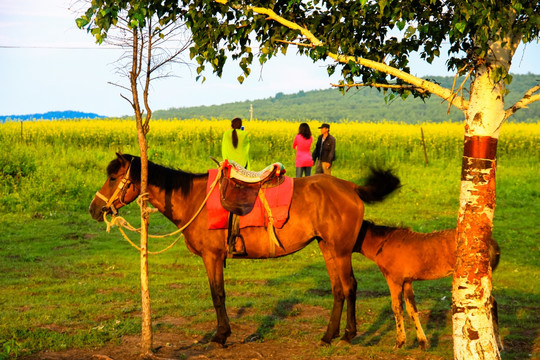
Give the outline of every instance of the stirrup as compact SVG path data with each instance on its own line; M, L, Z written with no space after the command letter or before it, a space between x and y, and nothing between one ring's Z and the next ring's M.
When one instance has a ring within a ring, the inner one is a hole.
M229 216L229 221L227 241L227 258L230 258L234 256L246 256L247 254L244 239L240 232L240 220L239 216L231 213ZM240 240L240 244L241 246L240 251L237 251L235 247L237 243L238 237Z
M244 239L242 235L238 234L231 239L231 243L229 245L228 251L229 257L240 256L247 256L247 254ZM237 239L240 239L240 243L241 247L239 251L236 250Z

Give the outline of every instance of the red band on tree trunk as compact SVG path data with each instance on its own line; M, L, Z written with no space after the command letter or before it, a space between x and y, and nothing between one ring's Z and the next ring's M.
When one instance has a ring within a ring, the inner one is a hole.
M497 144L497 139L489 136L466 136L464 142L464 156L475 158L495 160L496 156Z

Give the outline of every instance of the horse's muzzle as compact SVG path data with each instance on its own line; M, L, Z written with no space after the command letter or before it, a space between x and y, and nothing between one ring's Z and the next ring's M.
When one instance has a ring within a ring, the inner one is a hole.
M92 201L89 207L89 211L93 219L99 222L104 221L103 216L106 213L110 213L111 211L110 209L105 206L100 207L100 206L95 204L95 201Z

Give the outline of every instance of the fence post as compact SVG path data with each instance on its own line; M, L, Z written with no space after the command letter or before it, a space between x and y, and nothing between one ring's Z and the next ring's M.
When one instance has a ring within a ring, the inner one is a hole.
M423 149L424 154L425 166L427 166L429 165L428 160L426 148L423 129L421 126L421 134Z

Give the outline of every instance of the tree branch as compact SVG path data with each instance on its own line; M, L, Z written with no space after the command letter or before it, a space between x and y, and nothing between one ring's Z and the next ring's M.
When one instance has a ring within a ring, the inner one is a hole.
M347 64L351 61L360 65L391 75L404 81L410 84L415 88L420 89L424 89L425 91L440 97L464 112L469 107L469 101L465 100L462 96L458 96L449 89L440 86L432 82L422 79L400 70L379 62L357 57L344 55L328 52L327 55L331 58L339 62ZM323 43L312 33L307 29L276 14L273 10L260 7L248 6L249 9L256 13L265 15L270 19L275 21L293 30L297 30L305 37L309 40L314 47L323 45ZM215 0L218 2L224 4L228 1L225 0Z
M376 83L370 84L363 83L349 84L331 84L333 83L329 84L333 87L343 88L347 88L349 89L353 87L371 87L380 88L401 89L414 90L423 93L427 92L427 90L426 89L414 87L413 85L409 85L405 84L401 85L397 84L380 84Z
M533 93L540 91L540 85L537 85L532 88L528 90L525 94L522 99L521 99L508 109L505 112L505 119L509 118L513 114L520 109L527 108L527 105L540 100L540 94L533 95L535 94Z
M133 102L128 98L126 96L122 94L119 95L124 99L135 109L135 106Z
M108 81L110 82L107 82L108 84L119 87L127 91L131 91L131 89L125 86L112 82Z
M149 132L149 123L151 119L152 111L149 105L148 96L149 96L150 80L151 76L152 60L152 50L153 44L152 25L151 18L148 25L148 37L146 65L145 84L143 90L143 100L146 111L146 118L142 125L143 127L143 131L145 135Z
M279 40L275 40L278 42L282 43L289 44L297 46L312 47L314 47L313 44L308 44L296 42L291 41Z

